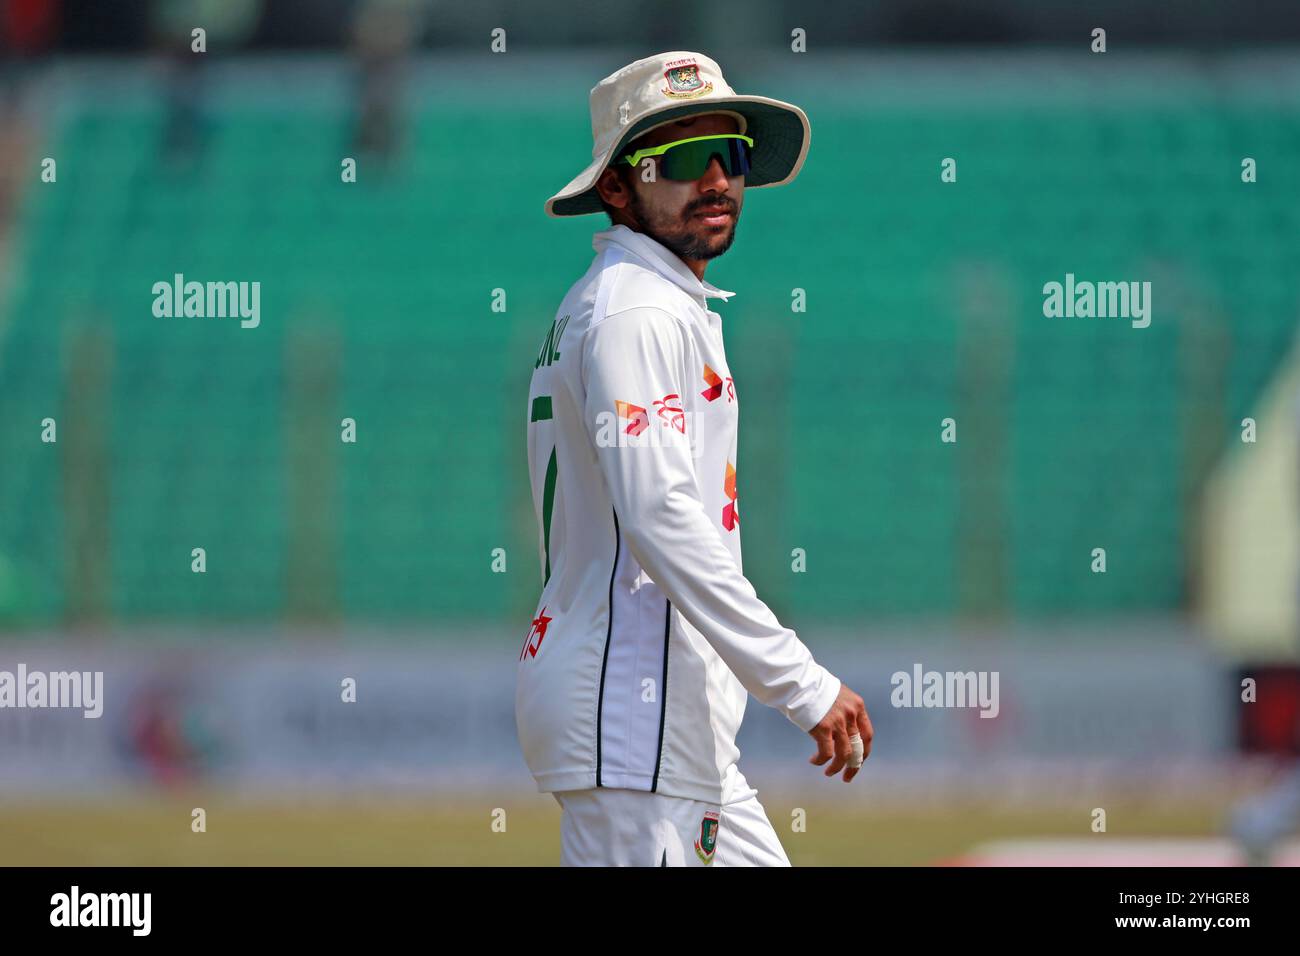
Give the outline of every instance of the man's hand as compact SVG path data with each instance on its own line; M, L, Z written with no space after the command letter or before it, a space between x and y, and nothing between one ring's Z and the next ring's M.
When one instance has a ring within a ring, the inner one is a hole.
M864 758L869 755L873 736L873 729L862 698L842 684L838 696L826 715L809 733L817 741L818 751L809 761L817 766L834 759L824 774L829 777L844 769L843 779L847 783L855 777L860 767L848 766L852 750L850 737L857 733L861 738Z

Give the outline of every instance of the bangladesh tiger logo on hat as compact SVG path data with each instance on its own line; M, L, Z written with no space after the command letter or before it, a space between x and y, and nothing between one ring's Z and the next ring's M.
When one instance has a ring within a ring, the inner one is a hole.
M699 73L699 65L693 60L679 60L667 62L664 76L668 85L660 90L664 95L673 98L691 98L707 94L713 90L712 82L704 82Z

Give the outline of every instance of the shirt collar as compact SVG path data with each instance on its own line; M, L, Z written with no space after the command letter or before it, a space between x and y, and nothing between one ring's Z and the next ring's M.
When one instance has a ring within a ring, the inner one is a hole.
M618 224L595 234L593 238L593 249L599 252L605 244L615 244L629 251L647 263L659 273L682 288L693 296L718 297L725 301L736 293L720 289L697 277L678 256L658 241L643 233L637 232L622 224Z

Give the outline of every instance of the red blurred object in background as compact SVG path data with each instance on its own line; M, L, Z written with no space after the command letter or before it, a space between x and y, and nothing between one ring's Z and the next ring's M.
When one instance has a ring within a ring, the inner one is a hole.
M0 10L0 37L8 49L25 54L34 54L42 52L51 46L56 36L60 7L59 0L4 0Z
M1280 756L1300 756L1300 665L1271 665L1241 670L1238 675L1237 687L1240 694L1243 679L1250 678L1255 681L1255 702L1241 702L1238 741L1242 752Z

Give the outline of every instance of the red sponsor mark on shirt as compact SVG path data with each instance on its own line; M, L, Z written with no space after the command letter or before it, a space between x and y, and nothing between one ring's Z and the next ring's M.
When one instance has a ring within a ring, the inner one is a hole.
M739 520L737 508L736 469L729 461L726 466L726 471L724 481L724 492L731 501L723 507L722 518L722 523L725 529L729 531L734 530Z
M685 434L685 418L683 410L680 404L680 396L674 392L654 402L658 416L681 433ZM678 402L674 406L672 402Z
M616 400L616 414L621 419L629 419L629 424L625 430L626 434L633 436L641 434L649 425L647 410L643 407L620 400Z
M544 638L549 622L554 619L545 615L545 605L539 613L538 617L531 622L531 627L529 631L519 658L522 662L526 653L531 657L535 657Z
M728 376L724 379L706 363L703 372L703 378L709 387L703 390L701 394L707 401L712 402L721 397L724 390L724 382L728 402L735 401L735 392L733 378Z

